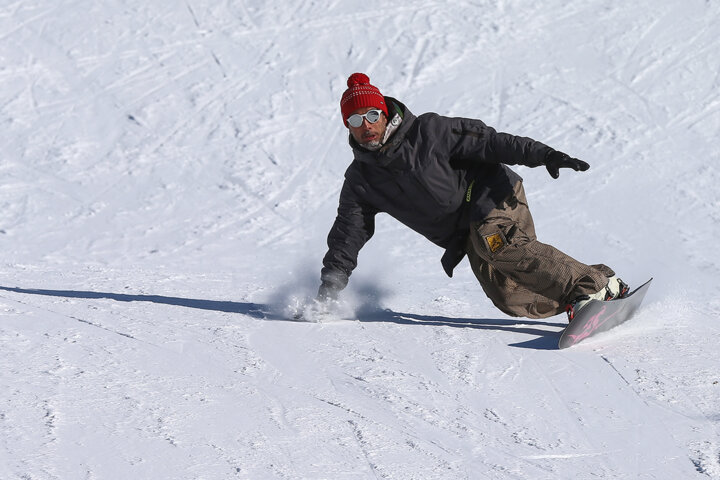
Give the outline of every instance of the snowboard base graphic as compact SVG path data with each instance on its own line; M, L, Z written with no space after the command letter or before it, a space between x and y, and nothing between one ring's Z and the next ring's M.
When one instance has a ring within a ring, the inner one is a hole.
M574 345L601 332L609 330L630 319L641 304L653 278L645 283L622 298L606 301L592 300L580 310L563 332L559 341L559 349L563 349Z

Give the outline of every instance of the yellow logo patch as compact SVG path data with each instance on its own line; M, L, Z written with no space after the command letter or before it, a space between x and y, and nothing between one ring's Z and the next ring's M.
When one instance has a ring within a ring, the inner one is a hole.
M484 237L491 252L494 253L503 247L505 244L504 240L501 234L497 233L496 234L490 235Z

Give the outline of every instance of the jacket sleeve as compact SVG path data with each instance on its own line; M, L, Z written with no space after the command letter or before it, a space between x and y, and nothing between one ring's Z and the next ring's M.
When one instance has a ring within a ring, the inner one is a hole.
M511 165L524 165L530 167L544 166L546 156L554 149L533 139L504 133L499 133L479 120L460 118L450 118L448 137L451 158L465 159L472 162L501 163Z
M345 288L349 277L356 266L359 251L374 234L376 209L362 202L346 180L341 191L337 216L327 238L328 250L323 260L323 267L321 271L321 282L329 283L338 290Z

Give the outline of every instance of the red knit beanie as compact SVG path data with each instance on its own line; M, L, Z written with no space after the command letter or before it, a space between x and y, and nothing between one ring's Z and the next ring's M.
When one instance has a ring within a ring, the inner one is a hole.
M362 73L354 73L347 80L348 89L343 93L340 104L343 120L343 124L347 127L347 118L355 111L364 107L373 107L381 110L388 116L388 111L384 97L377 88L369 83L369 77Z

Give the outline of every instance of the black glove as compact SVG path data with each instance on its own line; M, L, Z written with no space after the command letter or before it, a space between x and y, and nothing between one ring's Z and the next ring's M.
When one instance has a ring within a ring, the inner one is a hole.
M555 179L559 178L559 168L571 168L576 171L585 171L589 169L589 164L579 159L573 158L566 154L552 149L546 156L544 163L550 175Z
M320 302L325 302L337 300L339 289L334 285L328 282L324 282L320 285L316 299L316 300Z

